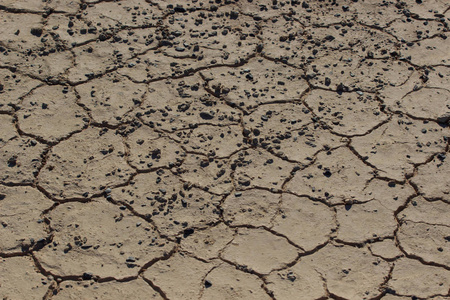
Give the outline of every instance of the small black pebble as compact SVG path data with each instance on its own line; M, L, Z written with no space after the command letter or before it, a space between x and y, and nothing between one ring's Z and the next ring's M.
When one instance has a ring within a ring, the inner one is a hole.
M214 118L215 117L211 114L206 112L201 112L200 115L201 118L205 120L210 120Z
M190 228L189 229L185 229L183 232L183 237L186 238L194 233L194 229Z
M31 30L31 34L37 37L40 37L42 35L43 31L41 28L32 28Z
M323 175L329 178L332 174L329 170L327 170L323 172Z
M212 282L209 280L205 280L205 288L208 288L212 286Z

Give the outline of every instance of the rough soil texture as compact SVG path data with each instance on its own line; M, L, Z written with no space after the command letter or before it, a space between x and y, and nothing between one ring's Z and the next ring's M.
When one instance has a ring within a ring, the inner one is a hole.
M151 299L360 300L450 299L450 3L446 0L304 0L0 0L0 300L44 299Z

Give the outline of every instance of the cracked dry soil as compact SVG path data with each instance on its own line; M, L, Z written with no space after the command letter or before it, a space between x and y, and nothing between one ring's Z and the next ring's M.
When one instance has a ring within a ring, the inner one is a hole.
M302 0L0 0L0 299L259 299L384 299L450 299L450 40L449 36L450 4L447 0Z

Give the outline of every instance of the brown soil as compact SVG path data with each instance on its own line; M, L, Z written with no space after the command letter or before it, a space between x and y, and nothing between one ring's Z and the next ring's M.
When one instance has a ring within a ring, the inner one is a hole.
M384 299L450 299L450 42L449 36L450 4L447 0L309 0L0 0L0 299L180 299L322 299Z

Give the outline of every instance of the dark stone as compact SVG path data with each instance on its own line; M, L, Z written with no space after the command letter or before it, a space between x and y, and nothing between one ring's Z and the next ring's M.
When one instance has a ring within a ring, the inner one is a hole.
M239 13L235 11L231 11L230 14L230 18L233 19L237 19L239 15Z
M12 156L12 157L8 159L7 164L8 167L15 167L17 163L17 158L16 156Z
M437 156L438 159L443 162L446 158L446 155L443 153L439 153Z
M43 31L41 28L32 28L31 30L31 34L37 37L40 37L42 35Z
M349 88L343 84L341 82L337 87L337 89L336 89L339 94L341 94L343 92L348 92L349 90Z
M386 288L385 291L387 294L394 294L395 296L396 292L396 291L390 288Z
M160 45L163 46L172 46L173 44L173 43L167 40L162 40L161 42L160 40Z
M201 112L200 115L201 118L205 120L210 120L214 118L214 115L210 113L206 112Z
M185 229L183 232L183 237L186 238L194 233L194 229L190 228L189 229Z
M241 185L245 186L249 186L251 182L249 181L251 180L247 180L243 179L245 180L238 180L238 183Z
M183 13L187 11L186 10L184 7L177 5L174 9L175 12L179 12Z
M450 122L450 112L448 112L442 115L437 118L437 121L442 124L445 124Z
M325 170L323 173L323 175L327 177L327 178L331 177L332 173L331 174L330 170Z
M259 53L262 52L263 48L263 44L258 44L257 49L256 47L256 51Z
M212 282L209 280L205 280L205 288L208 288L212 286Z
M103 33L99 35L99 40L102 41L106 41L109 37L107 34Z

